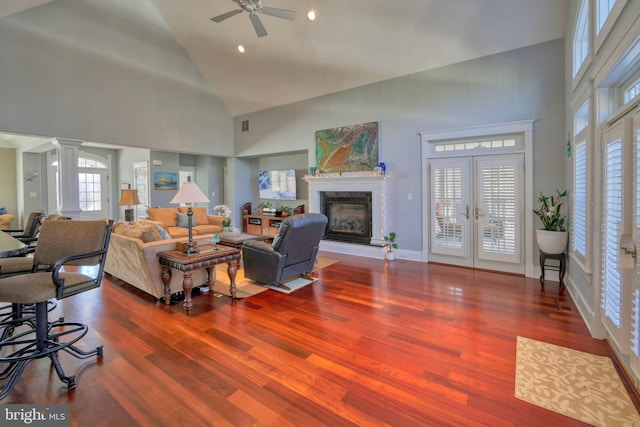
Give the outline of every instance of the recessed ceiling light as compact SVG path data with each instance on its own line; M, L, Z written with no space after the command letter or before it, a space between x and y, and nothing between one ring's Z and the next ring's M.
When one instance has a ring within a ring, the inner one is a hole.
M307 11L307 15L306 15L308 20L311 21L315 21L316 17L316 13L315 10L311 9Z
M240 53L244 53L245 51L245 47L243 45L239 45L238 44L237 49Z

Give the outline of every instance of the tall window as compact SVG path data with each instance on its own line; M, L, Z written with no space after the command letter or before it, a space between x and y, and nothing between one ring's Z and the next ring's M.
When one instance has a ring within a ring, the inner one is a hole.
M597 0L596 9L596 33L599 33L601 30L616 2L616 0Z
M575 140L573 158L573 181L572 202L571 219L570 223L571 231L570 235L571 237L570 248L572 255L582 264L582 268L586 271L590 271L590 261L589 212L590 212L588 198L588 168L587 157L588 149L587 138L589 126L589 101L586 101L574 117L574 130Z
M87 212L100 212L103 208L102 204L103 194L103 177L106 177L105 173L108 168L107 164L103 160L89 157L88 153L84 153L84 155L78 158L78 164L79 172L78 176L79 182L79 204L82 211Z
M79 204L82 211L102 211L101 179L101 174L97 173L87 173L79 172Z
M585 61L587 57L589 49L589 27L588 23L589 19L588 6L588 0L582 0L574 34L573 47L573 76L576 77L582 65Z
M101 212L106 205L103 206L103 200L107 195L103 195L104 191L103 187L106 183L105 179L107 175L108 165L104 160L90 157L88 153L83 153L83 156L78 158L78 167L79 171L78 175L79 191L79 206L83 212ZM55 188L55 201L56 209L61 206L60 183L59 181L58 160L51 161L51 167L54 168Z

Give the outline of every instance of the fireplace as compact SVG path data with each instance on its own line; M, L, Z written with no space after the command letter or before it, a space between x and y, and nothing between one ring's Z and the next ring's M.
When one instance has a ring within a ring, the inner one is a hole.
M389 177L371 172L346 172L344 173L326 173L304 176L309 185L309 212L325 213L325 207L321 205L321 193L335 193L366 194L371 200L366 202L370 206L368 219L363 217L356 222L348 219L334 231L339 233L340 241L323 237L320 248L328 251L377 258L383 257L383 253L379 248L385 244L384 237L387 232L386 189L386 183ZM336 210L336 215L350 216L361 215L359 211L363 209L363 201L348 200L347 206L341 208L342 212ZM355 237L361 221L368 229L368 240L362 236ZM334 214L330 211L328 216Z
M372 207L372 197L371 192L341 192L320 192L320 212L324 213L328 219L328 224L324 239L350 243L363 244L369 245L371 240L372 221L371 217Z

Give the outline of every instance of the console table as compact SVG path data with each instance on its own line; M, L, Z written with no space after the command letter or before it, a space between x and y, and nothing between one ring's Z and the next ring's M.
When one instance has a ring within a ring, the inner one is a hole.
M566 256L564 253L558 254L548 254L544 252L540 251L540 266L541 270L540 283L543 288L544 284L545 268L556 271L559 271L559 289L561 295L564 290L564 284L563 279L565 274L566 266ZM560 262L556 265L546 265L547 260L557 260Z
M213 288L215 264L227 263L228 267L227 271L230 281L230 292L233 300L236 296L236 286L235 279L238 267L240 255L240 250L229 246L215 245L204 245L199 248L200 252L196 253L186 254L179 250L166 251L158 253L159 262L162 267L161 277L164 284L165 304L170 304L170 290L171 270L172 268L183 272L183 289L185 297L183 307L189 313L193 305L192 300L192 296L193 282L191 276L193 271L203 268L207 268L208 276L207 284Z
M266 215L248 215L247 232L254 235L261 235L273 237L278 233L280 225L286 217L282 217Z

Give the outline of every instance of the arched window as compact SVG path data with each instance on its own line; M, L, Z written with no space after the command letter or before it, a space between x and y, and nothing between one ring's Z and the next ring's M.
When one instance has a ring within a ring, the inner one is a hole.
M79 206L83 214L92 214L98 217L104 216L104 211L107 207L104 201L108 198L107 189L107 181L109 165L107 160L99 156L84 152L81 152L78 159ZM55 200L50 199L50 203L54 202L57 210L61 205L60 184L58 166L58 160L52 160L50 164L53 171L53 184L51 188L55 188Z
M97 157L92 156L87 153L82 153L78 160L78 165L79 171L78 175L79 181L79 204L82 211L87 212L101 212L103 208L102 203L104 178L106 177L105 172L108 168L107 162Z
M588 0L582 0L574 34L573 47L573 77L576 77L582 65L585 61L587 57L589 49L589 27L588 23L589 19Z

